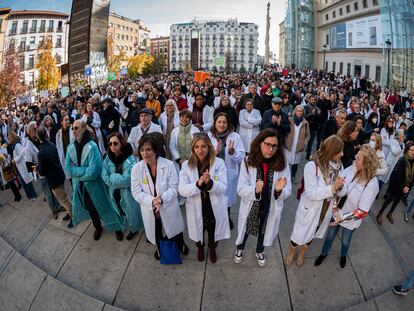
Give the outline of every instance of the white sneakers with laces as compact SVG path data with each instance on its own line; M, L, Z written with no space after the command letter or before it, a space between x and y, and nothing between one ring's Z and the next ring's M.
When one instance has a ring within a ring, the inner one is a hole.
M257 261L259 265L259 266L264 267L266 265L266 261L265 258L264 253L255 253L256 259L257 257Z
M236 264L240 264L241 263L243 258L242 256L243 250L236 249L236 251L234 255L234 261Z

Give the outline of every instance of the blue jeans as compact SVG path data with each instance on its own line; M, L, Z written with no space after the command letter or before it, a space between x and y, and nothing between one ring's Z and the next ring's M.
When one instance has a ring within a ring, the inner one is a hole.
M41 182L42 190L44 193L47 200L48 204L52 211L57 211L60 209L60 205L59 203L53 194L48 183L46 178L41 178L40 180Z
M322 255L327 256L329 252L332 245L332 243L337 235L341 226L338 225L333 227L329 227L326 239L325 240L322 250ZM348 251L351 241L354 230L350 230L346 228L342 227L341 251L341 257L343 257L347 256Z
M21 184L25 192L28 199L32 199L37 198L37 194L35 190L32 182L26 184L24 180L18 171L18 176Z
M408 290L412 288L414 284L414 271L413 271L408 278L405 283L402 284L402 288Z
M411 215L413 210L414 210L414 198L410 203L406 210L406 213L409 215Z

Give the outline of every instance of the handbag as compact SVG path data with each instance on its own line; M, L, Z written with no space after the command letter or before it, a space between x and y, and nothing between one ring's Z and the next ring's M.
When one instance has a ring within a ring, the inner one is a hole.
M180 252L178 248L177 244L175 240L161 239L160 242L160 263L163 264L182 264L182 261L180 256Z
M3 168L3 175L4 179L6 182L10 182L10 181L14 180L16 172L15 173L14 165L12 164L8 165L10 166L4 167Z

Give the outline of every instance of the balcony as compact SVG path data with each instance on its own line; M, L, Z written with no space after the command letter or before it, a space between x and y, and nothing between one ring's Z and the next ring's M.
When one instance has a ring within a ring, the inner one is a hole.
M20 33L21 34L27 34L28 30L27 28L21 28Z
M53 27L48 27L47 32L53 32Z
M40 27L39 30L40 33L44 33L45 31L45 27Z
M57 42L55 47L57 48L61 48L62 47L62 43L61 42Z
M57 30L57 32L63 32L63 27L58 27Z
M37 32L37 28L31 28L30 31L30 33L36 33Z
M11 29L9 32L9 36L14 35L18 34L17 33L16 29Z
M26 46L25 45L21 46L23 45L19 46L19 52L25 52L26 50Z

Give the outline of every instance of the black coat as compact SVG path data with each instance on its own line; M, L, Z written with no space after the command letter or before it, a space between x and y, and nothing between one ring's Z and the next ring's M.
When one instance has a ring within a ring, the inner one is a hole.
M287 114L281 111L279 112L281 116L281 121L279 126L277 123L272 123L272 116L278 114L272 109L268 109L263 115L261 126L261 129L270 128L275 129L280 135L282 139L282 145L284 141L284 139L290 131L291 127L290 126L289 119Z
M392 172L390 178L390 182L387 191L387 193L398 196L402 196L403 194L403 189L406 185L407 186L411 189L413 185L414 179L414 178L412 178L411 183L407 185L406 178L406 167L407 163L405 155L399 159Z
M49 141L45 141L39 146L38 161L38 165L37 170L41 176L43 176L46 178L51 189L54 189L64 184L65 178L65 174L61 165L60 162L56 146Z
M233 107L229 106L225 107L219 106L214 112L214 117L219 113L224 112L222 113L226 113L230 120L230 122L233 126L234 130L236 130L239 122L238 123L238 118L236 110Z
M349 142L344 142L344 147L343 151L342 162L344 169L352 165L352 164L355 159L355 151L353 143Z
M267 110L266 108L266 104L264 100L261 96L257 94L253 97L254 96L250 93L247 93L242 96L239 102L238 112L239 111L243 109L244 109L244 105L246 100L249 99L253 99L254 103L254 108L260 111L261 115L263 116L265 111Z
M329 119L331 120L327 120L323 126L321 134L321 139L322 141L332 135L336 135L339 129L338 125L337 124L336 119Z
M120 116L119 112L113 107L111 106L106 109L107 110L102 110L100 118L101 118L101 128L105 136L105 137L111 133L114 132L118 132L119 130L120 120ZM109 128L109 124L113 121L114 126L110 130Z

